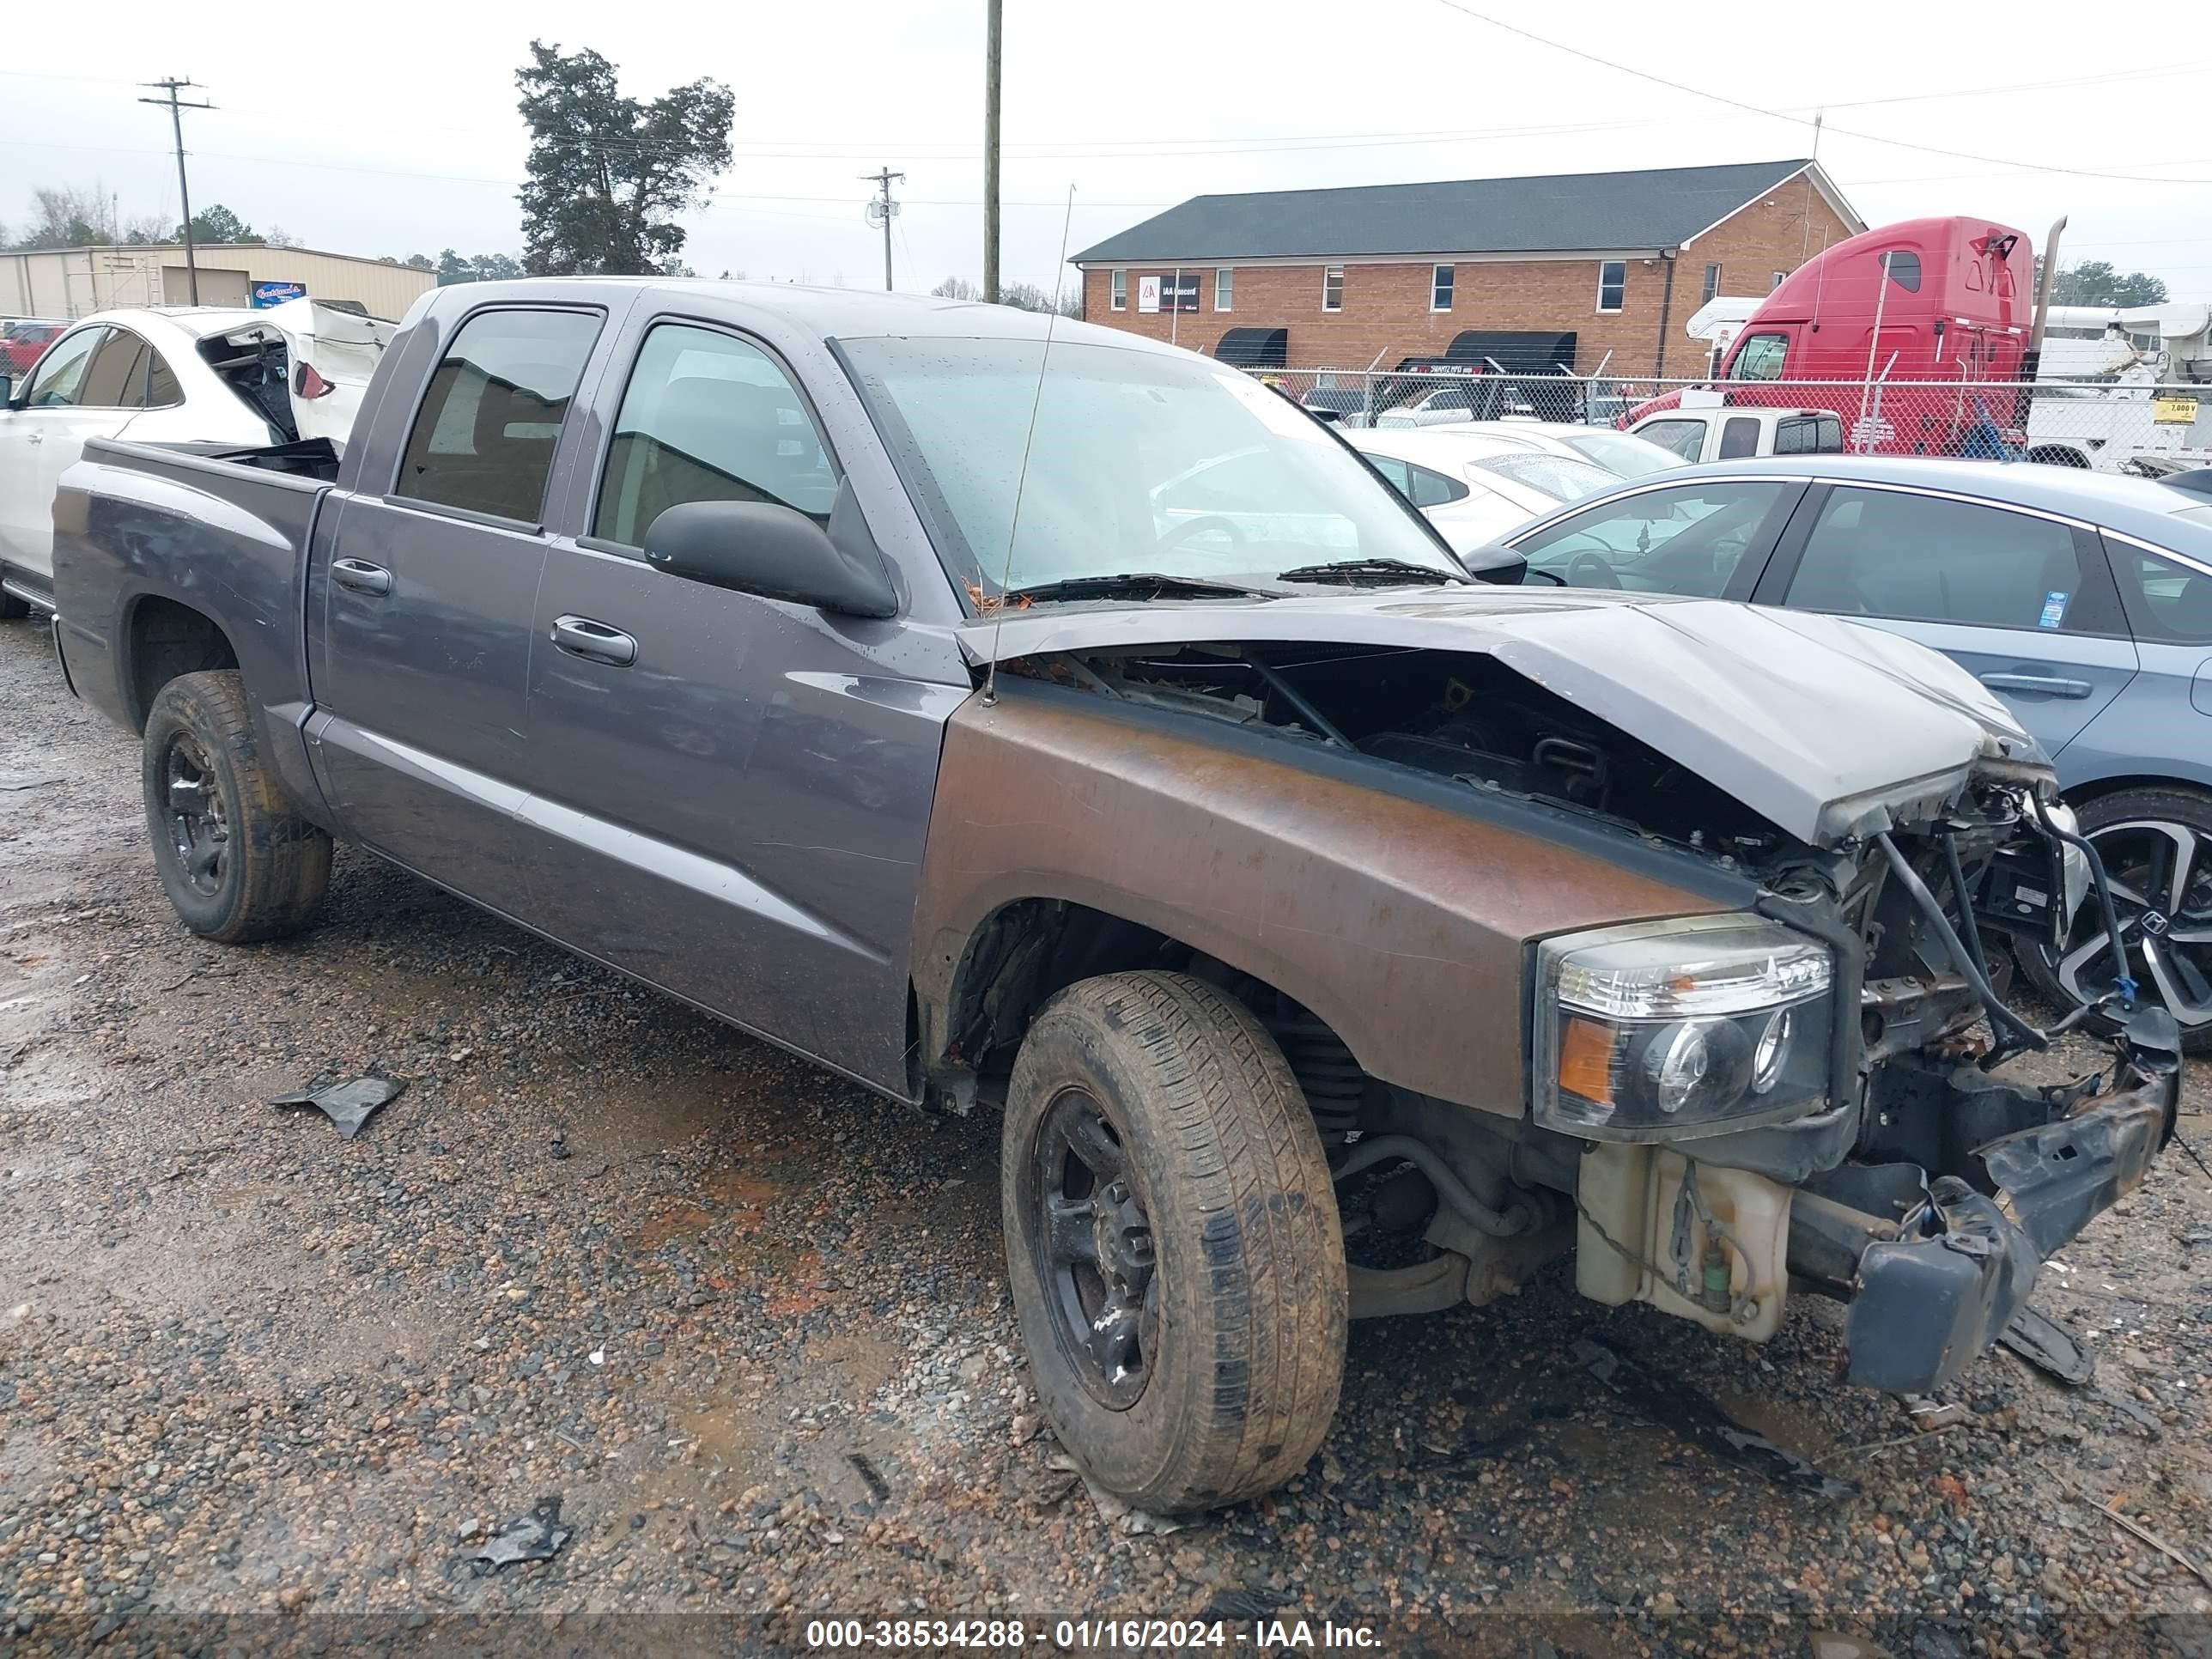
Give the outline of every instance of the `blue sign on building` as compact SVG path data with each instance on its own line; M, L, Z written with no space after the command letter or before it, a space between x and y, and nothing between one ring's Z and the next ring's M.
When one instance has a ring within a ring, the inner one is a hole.
M307 290L304 283L296 282L268 281L253 283L251 287L251 306L255 308L270 307L306 295Z

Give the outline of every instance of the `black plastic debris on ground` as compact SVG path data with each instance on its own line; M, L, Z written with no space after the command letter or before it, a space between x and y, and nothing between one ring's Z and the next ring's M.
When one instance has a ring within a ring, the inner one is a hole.
M1710 1399L1680 1380L1648 1370L1632 1360L1596 1342L1583 1340L1574 1344L1574 1357L1595 1377L1654 1423L1672 1429L1718 1456L1782 1484L1836 1498L1850 1495L1859 1490L1854 1482L1825 1474L1797 1455L1735 1423Z
M2052 1377L2072 1387L2086 1385L2094 1372L2094 1353L2081 1347L2071 1334L2033 1308L2021 1308L1999 1338L2005 1346Z
M269 1103L280 1109L311 1106L320 1109L346 1139L354 1139L374 1113L401 1093L405 1085L391 1079L363 1076L274 1097Z
M541 1500L530 1514L512 1520L467 1559L476 1571L482 1575L514 1563L550 1560L570 1540L572 1529L560 1524L562 1499L556 1495Z

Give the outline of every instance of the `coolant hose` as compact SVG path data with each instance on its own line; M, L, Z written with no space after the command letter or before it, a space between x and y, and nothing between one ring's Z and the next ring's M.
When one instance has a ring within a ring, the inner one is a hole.
M2133 1010L2138 986L2130 975L2125 945L2121 934L2108 877L2100 855L2085 836L2062 829L2049 816L2041 798L2030 790L2029 798L2037 817L2046 833L2061 842L2075 846L2083 853L2100 902L2101 920L2116 958L2117 971L2115 985L2126 1008Z
M1886 830L1873 837L1882 848L1893 873L1939 934L1952 961L1980 998L1993 1025L2008 1028L2031 1047L2039 1049L2049 1047L2047 1037L2002 1002L1977 963L1977 953L1969 951L1943 911L1941 903L1897 848ZM1966 924L1973 926L1970 914Z
M1528 1206L1517 1202L1504 1212L1486 1206L1430 1146L1407 1134L1382 1134L1362 1140L1332 1173L1337 1184L1380 1163L1397 1158L1413 1164L1429 1178L1441 1200L1471 1225L1490 1237L1511 1237L1528 1231L1534 1218Z

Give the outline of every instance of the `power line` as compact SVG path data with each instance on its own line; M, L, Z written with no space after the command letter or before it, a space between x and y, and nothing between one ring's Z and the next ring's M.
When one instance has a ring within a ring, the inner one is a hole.
M1583 60L1677 91L1753 114L1808 127L1812 120L1752 104L1605 58L1488 15L1455 0L1437 0L1439 4L1493 27ZM1844 137L1940 156L2057 174L2136 182L2203 185L2212 183L2212 179L2179 179L2153 177L2017 161L1880 137L1831 125L1827 130Z

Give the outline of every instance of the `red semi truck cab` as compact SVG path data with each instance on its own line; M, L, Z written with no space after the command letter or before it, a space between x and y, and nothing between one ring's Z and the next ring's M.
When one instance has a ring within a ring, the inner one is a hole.
M1983 418L2002 431L2025 423L2012 386L1974 387L2023 380L2035 303L2033 252L2027 234L1981 218L1923 218L1876 228L1829 247L1784 280L1743 325L1723 365L1720 389L1730 404L1810 405L1834 409L1850 434L1850 449L1892 453L1957 453ZM1678 403L1677 392L1632 409L1620 422L1624 428Z

